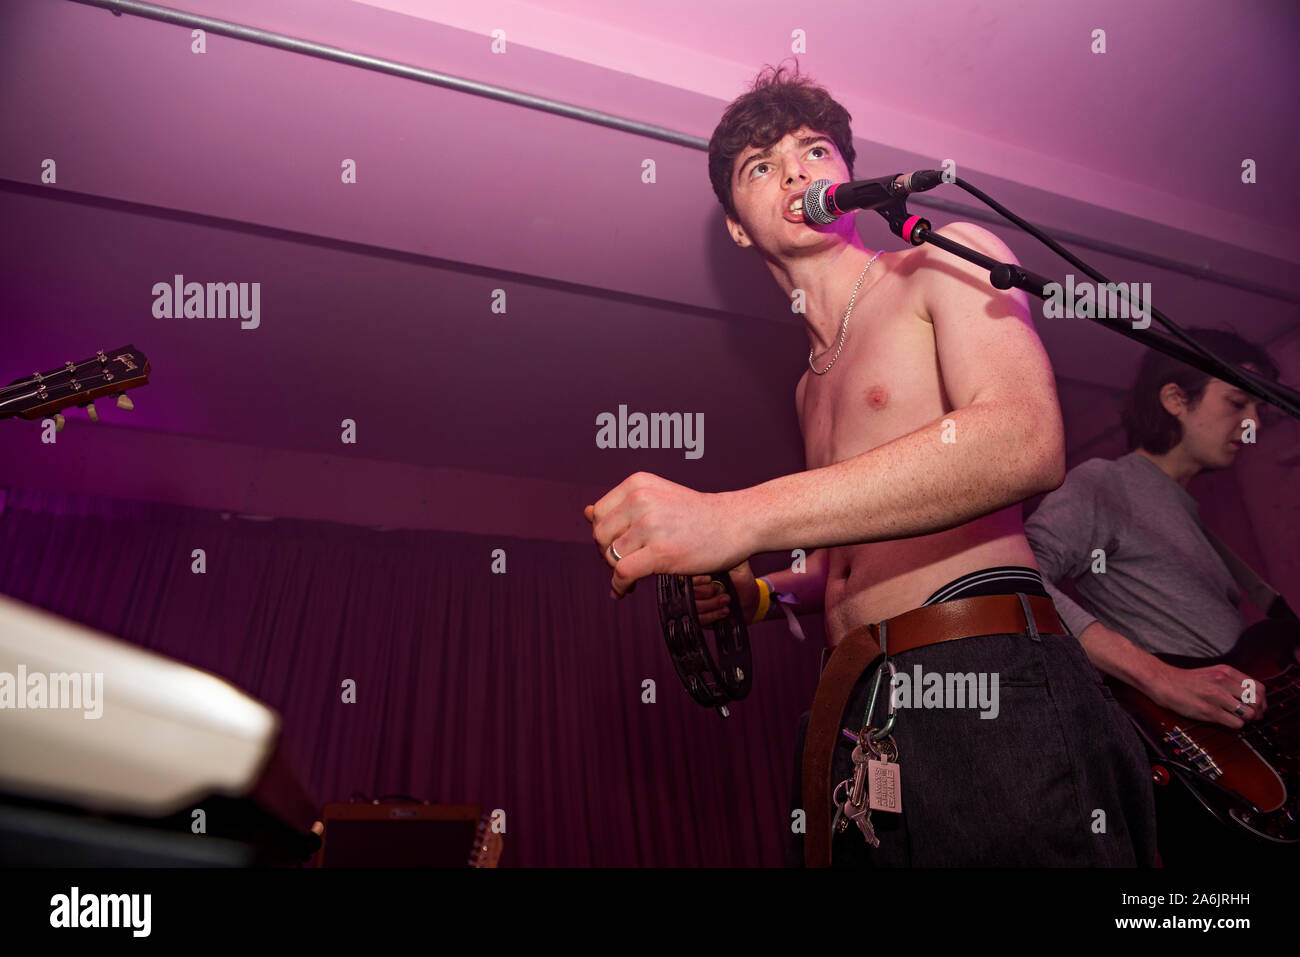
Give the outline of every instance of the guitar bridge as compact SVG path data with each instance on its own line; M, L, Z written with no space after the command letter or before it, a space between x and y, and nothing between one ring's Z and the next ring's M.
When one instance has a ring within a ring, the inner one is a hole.
M1164 735L1164 740L1172 746L1174 754L1186 760L1199 771L1213 781L1223 776L1223 771L1209 754L1197 744L1183 728L1175 727Z

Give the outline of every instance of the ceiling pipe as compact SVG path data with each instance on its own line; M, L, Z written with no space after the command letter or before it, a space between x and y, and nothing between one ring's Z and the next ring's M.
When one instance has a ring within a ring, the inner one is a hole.
M591 109L501 87L256 28L134 0L70 0L85 5L106 9L117 15L125 13L302 54L533 109L707 152L708 140L685 133ZM1059 242L1115 256L1280 301L1300 305L1300 294L1194 264L1170 259L1114 243L1058 229L1038 227ZM966 218L1004 225L1005 221L992 211L927 196L911 196L908 202Z

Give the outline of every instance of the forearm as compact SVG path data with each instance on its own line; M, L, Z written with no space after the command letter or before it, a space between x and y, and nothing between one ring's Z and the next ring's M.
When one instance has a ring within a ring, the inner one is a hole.
M1108 628L1098 621L1087 627L1077 638L1094 666L1104 673L1140 689L1147 687L1162 664L1156 657L1140 649L1124 636Z
M1097 616L1082 607L1067 594L1055 581L1056 569L1051 567L1050 558L1038 549L1034 549L1045 589L1051 598L1061 621L1066 625L1072 635L1078 636L1083 634L1085 630L1098 621ZM1030 537L1031 548L1035 541Z
M974 403L882 446L833 465L786 476L735 493L738 511L748 518L753 553L891 540L929 534L963 524L1060 484L1064 470L1060 418L1055 409L1036 416L1032 410L1001 403Z
M797 596L797 601L792 607L798 612L815 612L823 610L829 560L826 549L819 549L807 554L804 571L785 569L763 576L777 593L792 593Z

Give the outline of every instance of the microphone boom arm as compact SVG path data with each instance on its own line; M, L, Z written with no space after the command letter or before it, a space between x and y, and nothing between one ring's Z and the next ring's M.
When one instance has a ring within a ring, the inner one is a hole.
M1092 321L1236 386L1259 399L1271 403L1300 421L1300 392L1262 378L1181 344L1173 339L1110 317L1088 316ZM1044 288L1052 281L1017 264L1004 263L934 232L928 220L908 213L903 196L876 210L889 224L895 234L915 247L927 242L951 254L989 271L991 285L1000 290L1017 288L1044 301L1048 298ZM1173 325L1149 303L1151 313L1167 325Z

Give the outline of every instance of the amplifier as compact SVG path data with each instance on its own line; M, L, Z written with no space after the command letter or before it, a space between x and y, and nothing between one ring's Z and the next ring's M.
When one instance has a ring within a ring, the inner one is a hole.
M488 817L478 805L394 803L326 803L322 815L323 828L320 867L387 868L437 868L496 867L501 852L502 836L492 833Z

